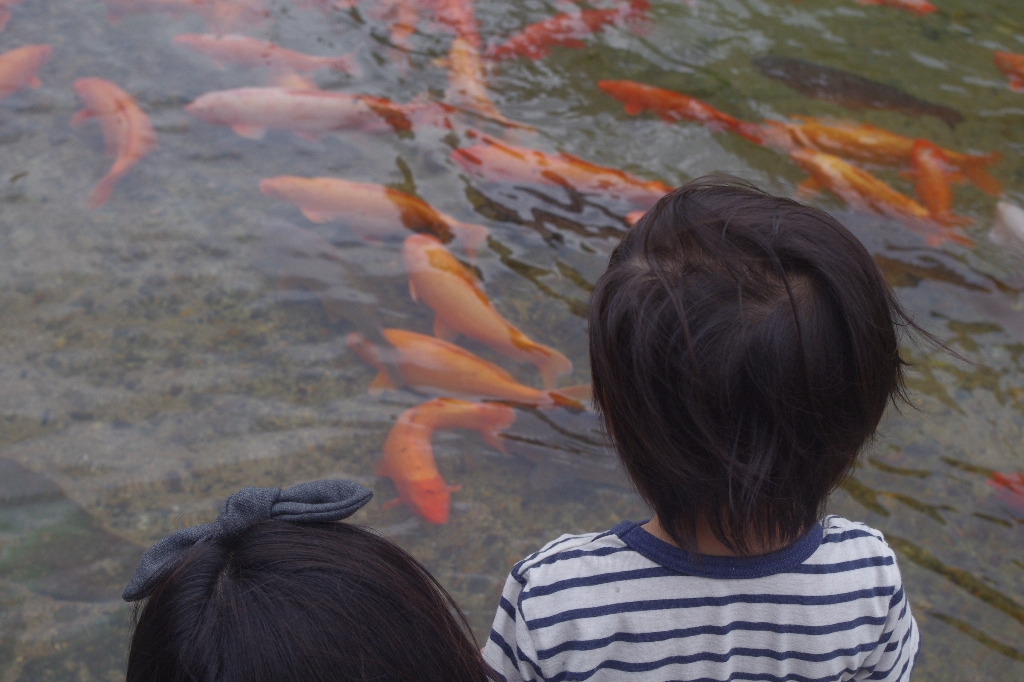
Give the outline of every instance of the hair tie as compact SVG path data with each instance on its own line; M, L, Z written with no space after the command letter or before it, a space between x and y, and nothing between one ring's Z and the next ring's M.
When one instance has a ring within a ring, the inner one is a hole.
M121 597L126 601L137 601L149 596L159 581L177 565L186 550L205 540L226 537L240 533L259 520L274 519L296 523L332 522L349 517L368 502L373 495L372 491L352 481L338 480L319 480L297 485L287 489L247 487L229 496L216 520L210 523L185 528L162 539L144 553L136 570Z

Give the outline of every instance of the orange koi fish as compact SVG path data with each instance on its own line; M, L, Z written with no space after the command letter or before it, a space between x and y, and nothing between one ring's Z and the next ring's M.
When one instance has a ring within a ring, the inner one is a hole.
M74 82L73 86L84 107L72 117L72 125L77 126L91 117L98 117L108 156L116 156L111 168L95 187L88 200L89 208L96 208L106 203L116 182L122 177L146 154L157 147L156 135L149 118L139 107L134 99L115 84L101 78L80 78Z
M997 472L992 474L987 482L996 492L1001 501L1012 507L1023 515L1024 513L1024 474L1019 473L1015 474L1002 474Z
M25 0L0 0L0 31L3 31L11 17L13 7L14 7L20 4Z
M48 60L52 53L52 47L46 43L21 47L0 54L0 100L25 87L38 87L42 84L37 75L38 71Z
M262 180L259 187L262 193L297 205L305 217L316 224L342 219L361 237L368 240L378 240L390 236L406 235L410 231L428 231L447 241L454 235L462 242L468 255L473 257L486 240L488 231L486 227L461 221L448 214L438 211L417 197L380 185L325 177L309 178L294 176L280 176Z
M507 144L483 135L482 142L452 151L451 158L467 172L490 181L548 185L566 188L585 194L594 194L624 199L647 209L673 188L658 181L645 181L618 170L599 166L565 153L550 154L535 150Z
M912 151L912 168L916 181L916 192L918 197L928 209L933 219L945 225L963 225L972 223L972 219L954 215L952 211L953 197L950 181L951 169L941 148L926 140L917 140Z
M876 212L908 222L910 227L921 227L930 223L931 215L926 207L890 187L885 183L869 173L850 164L838 157L808 149L800 149L790 153L791 158L806 172L811 176L800 188L802 192L816 192L822 189L827 189L855 209L871 212ZM974 243L965 237L945 231L938 235L933 231L927 234L927 244L937 246L947 239L970 247Z
M1024 54L996 51L994 54L994 60L995 64L1009 80L1009 85L1010 89L1018 92L1024 92Z
M469 41L459 36L453 40L447 63L449 68L449 84L445 96L446 100L455 106L478 114L488 119L513 127L533 129L533 127L510 120L501 113L491 99L485 81L484 67L477 48Z
M210 123L230 126L239 135L253 139L261 139L269 128L290 130L302 137L315 140L326 132L345 129L353 129L376 132L392 129L398 131L410 131L412 124L402 107L383 98L309 89L293 89L277 87L255 87L211 92L201 96L184 109L189 113Z
M400 496L394 503L403 502L417 515L434 524L444 524L449 520L450 494L462 486L448 486L437 469L431 443L431 436L435 430L467 429L479 431L487 443L504 453L504 448L497 435L515 421L515 412L505 405L468 402L443 398L437 398L407 410L401 414L387 436L383 449L383 457L377 463L374 471L376 475L390 477Z
M865 6L879 5L880 6L887 6L906 10L922 16L937 11L937 7L926 0L856 0L857 4Z
M402 252L404 264L409 275L409 289L413 300L421 301L435 312L434 335L449 342L460 334L479 341L499 353L518 361L534 364L540 372L544 388L553 389L558 377L571 373L572 362L555 349L535 342L501 316L481 289L474 275L453 256L437 238L426 234L415 234L406 238Z
M875 126L854 121L830 121L806 117L796 116L792 122L766 121L759 126L763 143L789 151L801 148L808 148L857 160L887 166L909 166L916 140ZM1002 184L985 169L999 162L1002 158L1000 154L972 155L941 149L947 163L967 177L986 193L997 196L1002 192Z
M579 401L552 390L544 391L519 383L505 370L452 343L434 337L398 329L382 329L382 335L395 348L394 364L404 384L414 390L470 398L483 398L539 406L559 406L577 409L584 408ZM346 344L361 358L380 372L368 388L373 392L394 387L385 369L384 360L388 351L371 343L361 333L353 332L346 336Z
M493 59L506 59L518 57L526 57L537 60L547 56L555 45L577 49L585 47L584 39L604 28L605 26L623 21L632 21L651 7L647 0L633 0L620 8L586 10L574 13L564 13L530 25L504 42L488 49L487 56Z
M689 120L701 123L714 130L736 132L756 142L760 142L757 126L740 120L694 98L672 91L627 80L612 81L603 80L598 82L598 87L607 94L624 103L626 113L631 116L649 110L659 115L663 121L671 123L683 120Z
M217 65L232 64L255 68L262 67L299 72L306 72L326 68L352 73L358 68L351 56L335 57L326 57L310 55L281 47L273 43L237 34L230 34L219 36L212 34L185 34L176 36L172 41L176 44L186 46L214 60Z

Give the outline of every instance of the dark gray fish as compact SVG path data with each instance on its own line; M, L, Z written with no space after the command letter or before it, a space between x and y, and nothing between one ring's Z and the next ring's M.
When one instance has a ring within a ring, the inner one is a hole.
M752 67L763 75L781 82L803 94L835 103L848 108L859 109L867 108L893 110L912 116L933 116L945 122L951 129L964 120L963 116L954 109L919 99L900 89L845 71L808 62L803 59L769 56L752 59Z

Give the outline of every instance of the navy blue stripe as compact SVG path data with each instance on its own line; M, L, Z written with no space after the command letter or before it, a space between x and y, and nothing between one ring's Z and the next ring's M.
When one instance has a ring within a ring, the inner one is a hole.
M913 628L908 628L902 639L898 643L898 652L892 666L888 669L884 671L875 671L870 675L868 679L886 679L890 674L903 659L903 650L904 646L909 639L913 631ZM910 661L905 661L899 676L897 679L902 679L908 665ZM892 631L889 634L891 638Z
M529 663L538 678L545 679L543 674L539 667L539 665L533 661L517 646L516 652L520 660ZM521 670L517 665L517 670Z
M499 607L506 612L513 621L515 621L517 617L517 613L515 609L509 601L503 596L502 596L499 603Z
M536 567L556 563L560 561L582 557L601 557L622 552L630 552L635 550L627 546L619 547L603 547L592 550L585 549L567 550L544 558L532 564L526 568L526 572Z
M520 603L529 598L553 594L563 590L581 587L590 587L614 582L678 576L675 572L658 566L656 567L604 573L581 578L571 578L555 582L548 585L540 585L523 592L520 599Z
M858 600L889 596L894 588L890 587L878 587L831 595L810 596L804 595L741 594L719 597L707 597L647 600L624 602L601 606L567 610L551 616L525 621L530 630L535 630L571 620L625 613L706 607L724 606L737 603L756 604L800 605L805 606L830 605L853 602Z
M633 663L615 660L606 660L591 670L578 672L564 671L548 679L552 682L573 681L580 681L588 679L602 670L607 669L630 673L650 672L671 665L684 665L706 661L720 663L727 663L734 657L746 657L765 658L777 661L794 660L821 663L856 655L873 650L876 646L876 642L868 642L857 646L819 654L794 651L776 651L769 649L760 649L737 647L721 654L704 652L688 655L678 655L666 657L656 661Z
M512 573L516 580L524 584L526 584L521 578L525 573L535 566L543 565L554 561L558 561L562 553L558 553L554 554L526 567L525 571L521 568L526 564L532 561L541 555L549 552L558 546L570 541L579 539L580 535L572 535L562 539L554 541L548 545L518 562L513 566ZM597 540L614 534L614 529L599 534L588 540L588 544ZM587 550L576 550L586 555ZM572 552L567 552L564 554L569 554Z
M800 574L827 574L844 572L856 570L867 567L888 566L895 564L892 556L874 556L866 558L841 562L830 564L802 564L790 570L791 573Z
M879 617L864 616L847 622L818 626L742 621L737 621L721 626L703 626L654 632L633 633L621 632L599 639L567 641L549 649L537 651L537 659L544 660L567 651L589 651L601 648L616 642L633 643L652 643L703 635L725 635L735 631L768 632L782 634L815 635L823 635L852 630L865 625L883 625L887 618L883 616Z
M506 643L499 633L492 628L489 638L494 643L500 648L507 659L511 661L516 670L519 671L518 663L513 651L508 643Z
M896 590L889 602L889 609L890 611L898 604L903 600L904 596L904 591L902 585Z
M826 534L822 540L822 544L829 543L839 543L854 539L869 537L879 540L879 537L867 530L859 529L854 529L836 533Z
M665 682L731 682L735 680L774 682L836 682L845 676L855 674L856 670L847 669L832 675L818 678L811 678L790 673L782 677L768 673L739 671L732 673L729 677L722 680L715 678L693 678L686 680L671 680Z

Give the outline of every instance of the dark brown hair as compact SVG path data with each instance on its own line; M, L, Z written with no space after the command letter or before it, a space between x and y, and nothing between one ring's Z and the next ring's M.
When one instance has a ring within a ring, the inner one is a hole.
M594 398L629 476L666 531L682 548L696 549L697 524L705 518L716 538L737 554L794 541L821 517L826 499L849 471L860 449L873 436L888 402L905 396L898 328L912 325L867 251L851 233L828 214L787 199L771 196L736 178L719 175L693 180L664 197L645 215L616 248L592 296L589 335Z
M487 678L466 620L450 596L414 558L388 540L362 527L339 523L301 524L269 520L259 522L229 539L213 539L196 544L136 613L136 622L128 658L127 682L327 682L340 681L481 682Z

